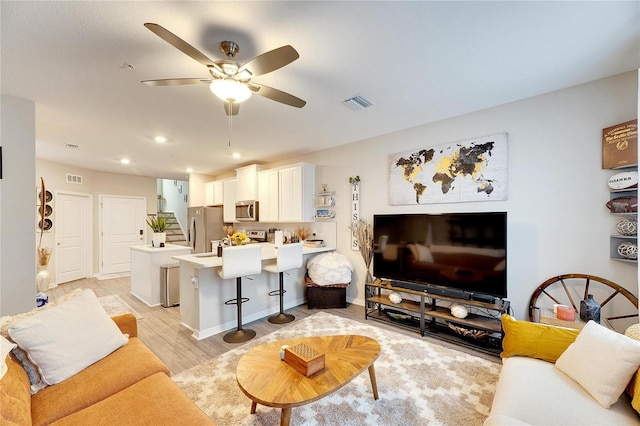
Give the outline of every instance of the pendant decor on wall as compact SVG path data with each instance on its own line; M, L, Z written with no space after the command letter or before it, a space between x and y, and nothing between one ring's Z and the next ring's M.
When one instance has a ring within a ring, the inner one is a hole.
M349 181L351 188L351 224L356 223L360 218L360 209L359 190L360 180L359 176L349 177ZM359 250L357 234L354 226L350 227L351 233L351 246L352 250Z
M507 132L437 146L389 155L389 199L391 205L410 205L436 203L487 201L507 200Z

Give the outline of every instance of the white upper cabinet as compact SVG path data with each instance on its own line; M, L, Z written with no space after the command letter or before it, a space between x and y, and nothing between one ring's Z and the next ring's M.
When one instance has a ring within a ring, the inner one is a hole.
M237 195L236 199L239 201L249 201L258 200L259 196L258 191L258 173L263 168L255 164L236 169L237 187Z
M205 206L214 206L223 205L224 201L223 196L223 181L214 181L205 183Z
M279 177L279 222L314 222L314 207L315 165L307 163L300 163L278 169Z
M275 222L279 221L279 175L278 170L266 170L258 173L258 190L259 212L259 222Z
M223 221L228 223L235 222L235 204L237 201L236 193L237 187L237 181L234 177L233 179L228 179L223 181Z

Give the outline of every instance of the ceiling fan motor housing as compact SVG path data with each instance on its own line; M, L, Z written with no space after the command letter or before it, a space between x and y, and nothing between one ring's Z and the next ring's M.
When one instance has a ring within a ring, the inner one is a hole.
M226 56L231 59L232 58L239 52L239 45L236 43L232 41L222 41L220 44L220 49L225 55Z

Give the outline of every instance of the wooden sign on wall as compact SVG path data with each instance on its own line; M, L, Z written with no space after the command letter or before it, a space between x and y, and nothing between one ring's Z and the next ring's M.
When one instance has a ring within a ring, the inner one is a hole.
M637 146L637 136L638 132L637 123L637 119L635 119L603 129L603 134L602 138L603 144L603 159L602 168L607 169L631 166L637 165L637 157L638 153Z
M354 177L350 177L349 180L351 188L351 221L352 225L356 223L360 218L360 194L359 190L360 180L359 176ZM351 226L351 246L352 250L359 250L358 240L355 226Z

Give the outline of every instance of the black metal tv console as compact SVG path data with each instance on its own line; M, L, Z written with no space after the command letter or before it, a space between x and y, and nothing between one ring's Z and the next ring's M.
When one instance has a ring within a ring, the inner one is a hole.
M381 321L417 331L423 336L430 336L497 356L501 352L503 334L500 315L508 312L510 301L496 297L433 286L425 289L425 287L411 288L403 282L404 286L398 286L398 282L378 280L365 285L365 318ZM462 305L469 313L464 319L452 316L450 307L455 304ZM393 303L389 298L390 292L399 292L403 300L399 303Z

